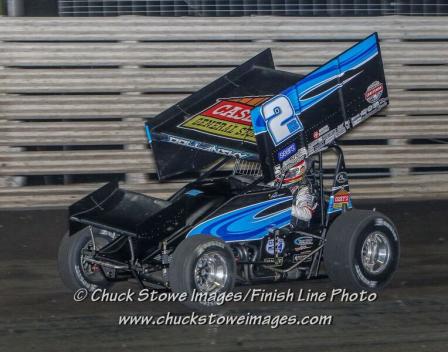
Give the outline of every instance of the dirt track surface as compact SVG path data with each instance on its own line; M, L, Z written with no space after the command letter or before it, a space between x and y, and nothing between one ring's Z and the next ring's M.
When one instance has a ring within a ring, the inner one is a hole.
M188 314L189 310L178 303L120 303L74 302L71 294L64 288L57 274L55 257L59 240L66 227L66 212L62 210L20 211L0 211L0 237L3 241L0 251L0 351L147 351L279 351L380 351L434 351L441 352L448 351L448 231L448 201L428 202L359 204L359 208L371 208L375 206L389 216L397 225L401 237L402 249L400 268L391 285L372 303L342 303L338 302L308 303L234 303L226 305L225 314L239 315L249 313L261 314L334 315L332 326L283 326L276 329L258 326L118 326L118 317L122 314L143 314L160 316L168 311L174 314ZM285 290L290 288L297 292L302 288L329 292L332 288L329 279L260 285L260 288ZM121 285L118 289L137 286Z

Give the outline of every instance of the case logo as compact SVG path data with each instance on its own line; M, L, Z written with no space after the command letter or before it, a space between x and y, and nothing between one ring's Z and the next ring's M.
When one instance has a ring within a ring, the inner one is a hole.
M251 143L255 143L255 138L252 126L250 111L270 98L271 97L240 97L236 98L226 98L218 99L216 103L178 125L180 127L205 133L230 139L246 141Z

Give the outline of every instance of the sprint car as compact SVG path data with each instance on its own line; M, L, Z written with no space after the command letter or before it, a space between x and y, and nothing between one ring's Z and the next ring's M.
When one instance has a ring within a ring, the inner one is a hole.
M62 237L58 257L59 270L63 281L71 290L107 288L118 281L134 279L141 286L178 292L214 294L231 291L236 284L248 284L266 281L308 279L317 277L323 268L335 286L355 291L378 291L387 285L397 267L399 258L399 240L396 228L388 217L376 211L354 209L349 186L349 179L339 138L388 105L388 97L378 38L376 32L305 76L276 69L269 48L145 123L145 127L160 181L182 176L197 177L167 199L161 199L120 188L117 182L110 182L69 207L69 231ZM307 228L298 230L290 226L292 195L290 189L281 184L290 167L305 159L308 166L305 178L316 200L317 206ZM324 167L325 153L333 153L336 157ZM212 300L192 304L214 305Z

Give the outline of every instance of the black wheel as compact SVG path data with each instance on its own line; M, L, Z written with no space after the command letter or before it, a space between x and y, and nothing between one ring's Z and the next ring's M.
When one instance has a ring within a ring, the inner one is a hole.
M107 288L111 286L111 282L108 281L104 275L101 267L95 264L89 263L83 259L82 251L93 246L89 228L86 228L70 236L66 232L60 244L58 254L58 267L60 276L64 284L70 289L74 291L80 288L85 288L90 291L100 288ZM96 248L101 248L110 242L112 238L106 234L103 234L94 228Z
M199 303L190 301L184 302L188 307L197 308L212 307L217 305L221 302L214 301L213 298L224 292L229 292L234 288L236 266L234 256L229 246L222 240L212 236L206 235L197 235L183 240L174 251L169 268L169 281L172 291L178 293L186 292L190 298L194 290L199 293L207 295L210 299Z
M397 231L391 220L379 212L355 209L340 215L333 223L328 231L327 240L324 251L324 264L330 279L336 287L345 288L351 291L377 291L385 287L390 281L397 268L399 259L399 239Z

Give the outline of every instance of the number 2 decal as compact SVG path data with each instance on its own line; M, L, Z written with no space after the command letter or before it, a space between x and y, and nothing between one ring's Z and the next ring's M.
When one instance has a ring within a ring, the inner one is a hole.
M289 99L283 95L279 95L264 104L261 109L262 115L266 122L267 129L275 145L278 145L290 137L303 129L302 124L296 115L293 107Z

